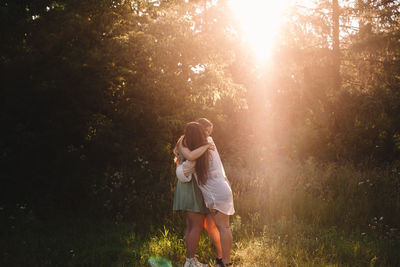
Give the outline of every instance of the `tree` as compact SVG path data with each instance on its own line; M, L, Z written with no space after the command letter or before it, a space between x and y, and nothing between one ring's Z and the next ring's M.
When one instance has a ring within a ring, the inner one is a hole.
M218 98L232 94L231 85L222 67L221 48L217 48L216 41L223 38L216 35L217 23L209 18L214 7L200 13L196 12L198 4L181 1L91 1L22 2L2 6L2 12L8 15L4 18L9 24L13 20L22 25L19 31L8 30L8 35L16 37L1 45L8 49L2 58L1 67L5 74L3 95L4 103L1 112L2 124L11 131L2 133L2 162L6 178L4 182L4 201L11 203L22 201L40 207L44 205L69 210L97 210L101 213L105 210L117 216L139 216L167 212L171 202L171 188L173 184L173 161L172 148L183 128L184 123L194 119L205 110L213 109ZM155 200L163 199L164 203L154 206Z

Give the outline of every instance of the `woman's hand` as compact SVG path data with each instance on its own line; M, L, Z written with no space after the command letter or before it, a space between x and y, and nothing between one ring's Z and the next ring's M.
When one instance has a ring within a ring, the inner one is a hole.
M208 147L209 145L208 149L211 150L215 150L215 146L213 142L208 142Z

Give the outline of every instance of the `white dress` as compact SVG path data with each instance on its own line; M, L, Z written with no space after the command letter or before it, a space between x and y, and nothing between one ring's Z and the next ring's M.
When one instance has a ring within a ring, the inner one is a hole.
M204 185L198 184L203 195L204 201L206 205L210 210L213 209L217 210L224 214L229 215L233 215L235 211L234 208L232 191L230 186L228 182L225 178L226 177L224 169L218 152L215 146L215 150L209 150L210 155L210 159L209 163L207 180ZM214 143L213 139L210 137L208 137L208 141ZM195 175L196 181L198 177Z

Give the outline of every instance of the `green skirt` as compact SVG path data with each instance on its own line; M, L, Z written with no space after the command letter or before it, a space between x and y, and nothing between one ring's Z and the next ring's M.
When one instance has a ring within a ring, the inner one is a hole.
M203 197L200 189L196 181L192 178L191 182L184 183L177 181L176 189L174 195L173 210L180 210L196 212L201 213L209 213L209 209L205 205Z

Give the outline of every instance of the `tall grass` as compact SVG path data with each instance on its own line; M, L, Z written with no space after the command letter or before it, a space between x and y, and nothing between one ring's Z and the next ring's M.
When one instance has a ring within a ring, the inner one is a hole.
M264 165L254 161L252 165L245 165L236 161L234 165L224 161L233 188L236 214L231 217L231 226L234 238L232 258L237 266L400 266L400 234L400 168L395 165L380 169L363 169L348 165L327 164L322 165L311 159L302 163L285 160L270 160ZM2 216L2 226L4 230L0 243L2 258L1 266L182 266L185 256L184 227L184 213L172 213L166 218L161 218L156 215L146 221L117 222L113 221L97 222L72 218L56 221L46 222L37 218L27 206L17 208L18 212L11 215ZM212 263L216 255L211 242L207 235L203 233L197 251L200 261Z
M243 216L252 216L257 212L263 219L262 223L268 223L275 222L283 217L291 221L296 221L320 227L338 226L342 229L349 230L355 227L362 229L366 228L374 218L382 218L388 227L395 228L400 227L400 168L394 165L383 169L364 170L350 165L344 165L330 164L320 165L311 159L303 163L298 163L287 161L271 162L268 166L256 165L245 168L240 168L228 166L228 173L232 173L231 178L237 212Z

